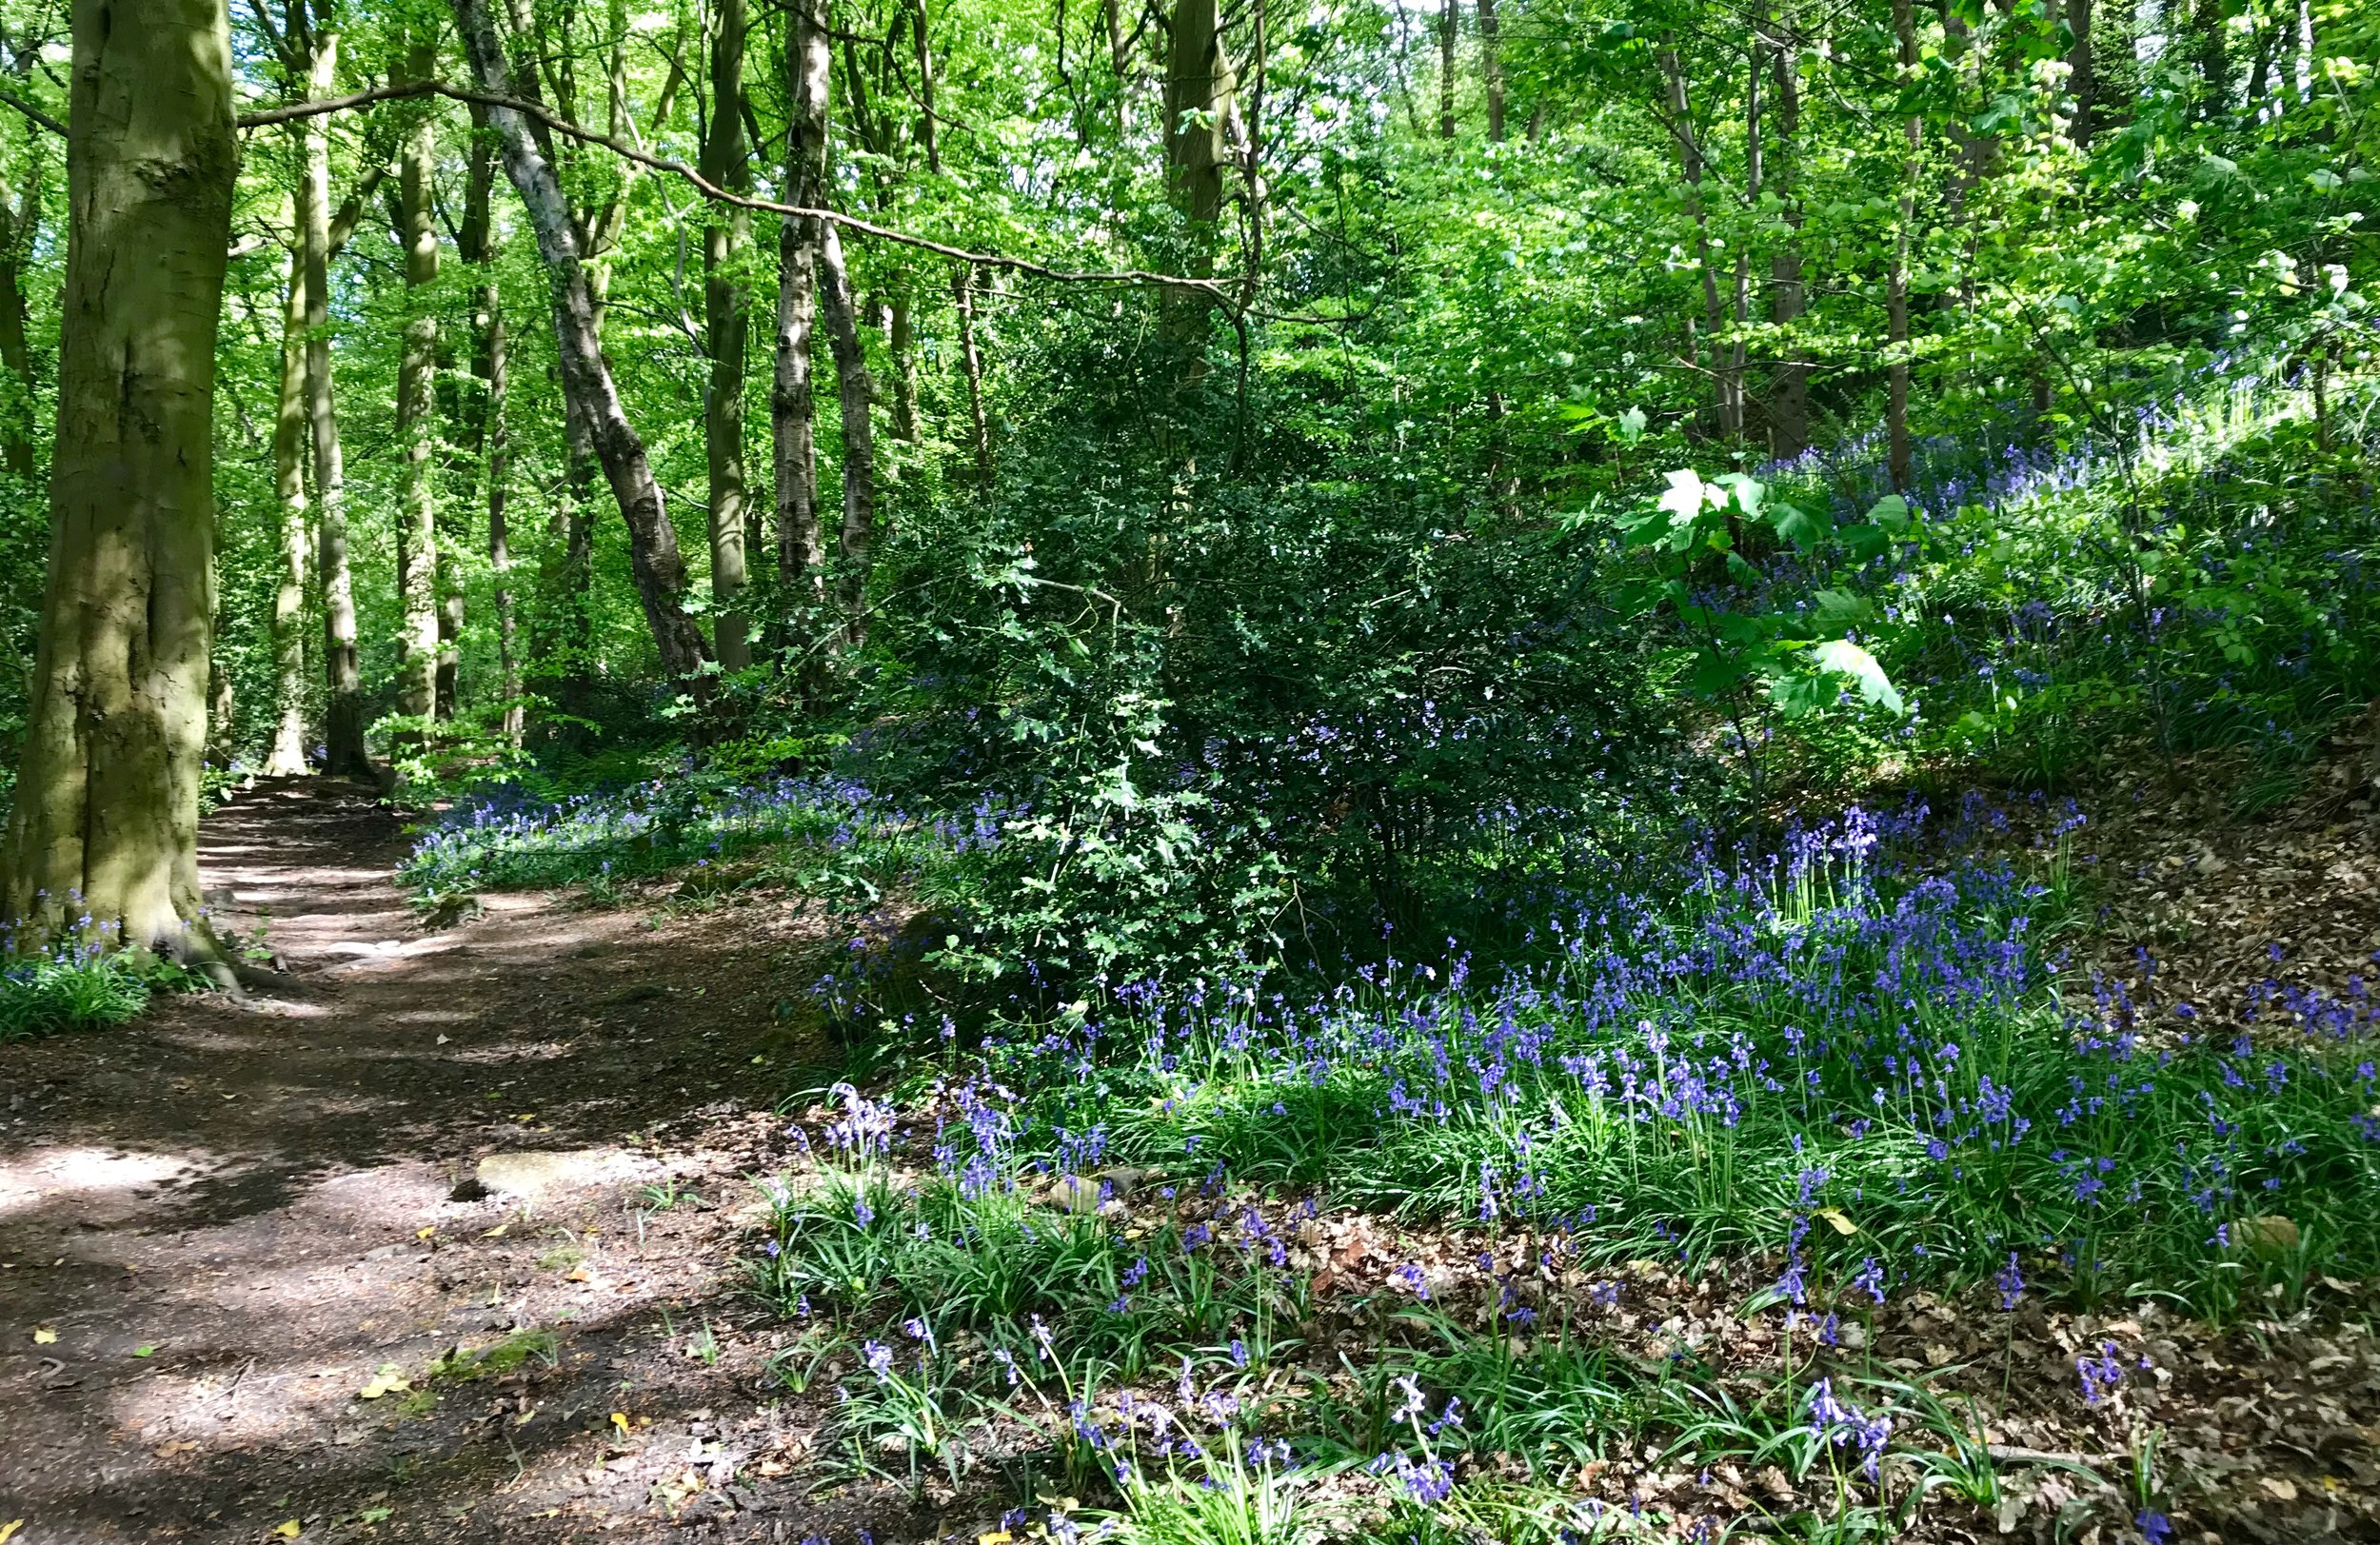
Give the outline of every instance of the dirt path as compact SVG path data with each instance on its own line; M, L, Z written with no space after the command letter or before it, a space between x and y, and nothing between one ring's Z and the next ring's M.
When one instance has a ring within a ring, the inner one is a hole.
M404 845L394 822L352 788L293 780L258 785L207 822L201 862L219 921L268 945L295 984L241 1004L218 994L173 1000L129 1029L0 1048L0 1535L13 1545L172 1539L630 1539L704 1522L729 1539L801 1538L813 1521L745 1471L785 1435L758 1371L773 1324L736 1291L734 1217L781 1138L769 1103L788 1086L770 1010L815 972L816 929L745 912L665 921L571 907L549 896L490 896L486 916L431 933L408 910L389 873Z

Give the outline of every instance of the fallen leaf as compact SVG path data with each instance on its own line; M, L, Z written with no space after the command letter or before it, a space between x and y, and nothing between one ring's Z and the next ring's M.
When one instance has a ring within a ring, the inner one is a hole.
M610 1420L624 1437L629 1434L629 1425L628 1418L625 1413L616 1411L611 1414Z
M574 1282L586 1282L592 1280L592 1274L586 1265L581 1264L567 1274L565 1279Z
M25 1519L18 1518L0 1526L0 1545L3 1545L23 1528Z
M142 1345L134 1349L131 1355L136 1357L146 1358L153 1355L156 1348L152 1345Z
M367 1508L355 1515L357 1523L375 1524L386 1520L393 1515L393 1509L386 1506Z
M2263 1489L2276 1500L2285 1503L2294 1501L2298 1495L2296 1486L2289 1479L2282 1477L2265 1477L2259 1482Z
M416 1238L425 1239L429 1238L436 1231L435 1225L422 1227L417 1230Z
M196 1451L201 1446L195 1440L180 1440L165 1442L152 1451L158 1457L170 1459L178 1455Z
M57 1341L58 1336L54 1329L43 1327L33 1329L32 1337L34 1344L41 1345L52 1344Z
M295 1538L302 1533L302 1526L299 1520L292 1518L276 1527L273 1533L281 1537Z
M411 1387L408 1379L395 1363L383 1365L375 1376L359 1393L359 1397L367 1400L379 1399L390 1393L408 1392Z
M479 1238L502 1238L508 1231L508 1224L501 1224L492 1229L483 1232Z

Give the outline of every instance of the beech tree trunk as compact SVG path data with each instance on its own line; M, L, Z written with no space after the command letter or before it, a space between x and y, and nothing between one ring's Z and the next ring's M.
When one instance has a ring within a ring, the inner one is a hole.
M314 469L314 503L325 633L324 658L327 690L325 731L327 770L335 775L369 777L370 768L365 746L357 635L345 511L343 454L336 411L327 303L330 242L327 119L307 119L300 192L307 294L307 400ZM327 97L334 88L338 34L317 33L308 71L308 94Z
M1455 99L1458 15L1458 0L1442 0L1438 25L1440 62L1438 131L1441 138L1451 140L1457 136Z
M499 136L508 176L519 192L548 273L563 386L581 421L627 526L634 578L664 673L701 703L709 697L708 644L684 607L688 578L642 441L627 419L600 345L592 299L571 218L555 172L517 110L490 107L487 118ZM511 76L485 0L456 0L455 9L467 57L481 84L493 92L508 89Z
M34 477L33 366L28 338L29 316L23 289L23 265L31 254L38 232L41 208L42 161L40 142L36 140L29 147L25 180L12 204L0 199L0 368L6 368L8 398L0 406L0 465L18 478ZM29 50L19 57L29 69L33 53Z
M1481 70L1486 105L1488 140L1492 143L1502 143L1506 137L1506 111L1505 89L1500 58L1499 25L1496 0L1478 0L1478 8L1480 34Z
M1903 169L1887 297L1888 345L1887 473L1894 489L1906 491L1913 476L1911 438L1908 420L1911 375L1910 351L1910 252L1914 223L1914 195L1919 168L1922 122L1913 115L1903 124L1908 154ZM1909 77L1918 66L1912 0L1894 0L1893 16L1902 74Z
M59 406L51 465L49 564L24 753L0 865L0 917L20 921L20 948L85 915L115 942L210 961L217 954L203 919L195 843L215 601L213 579L213 366L236 166L228 17L222 0L76 0L72 8L67 249L59 357Z
M440 248L431 205L435 172L434 124L426 103L417 104L401 150L398 237L405 255L407 323L402 344L395 420L403 465L396 547L401 620L398 674L398 712L426 721L436 710L440 647L436 506L432 464L437 320L429 290L436 281ZM434 52L416 45L406 67L409 78L426 79L435 66Z
M1770 392L1768 407L1772 455L1784 459L1797 455L1809 446L1809 369L1790 328L1806 309L1803 260L1799 241L1803 215L1794 190L1798 125L1798 58L1793 43L1780 40L1775 58L1774 109L1775 150L1770 168L1771 187L1779 200L1787 231L1773 250L1770 263L1771 317L1782 335L1783 353Z
M467 172L464 219L458 229L458 256L480 276L473 306L473 372L483 386L478 410L470 420L485 485L488 553L493 579L506 737L517 748L523 742L526 724L516 600L512 583L506 515L509 460L506 412L508 388L508 343L500 289L493 267L495 257L491 209L495 149L492 133L486 129L485 108L473 107L474 134Z
M959 265L951 278L960 331L961 360L970 417L971 437L978 492L988 499L995 488L996 473L983 392L983 376L978 339L974 303L974 270L971 265Z
M1720 351L1726 315L1716 271L1717 255L1710 235L1708 215L1702 192L1706 162L1694 133L1689 90L1683 65L1672 40L1665 39L1655 59L1664 80L1666 123L1678 149L1682 176L1687 188L1687 208L1695 228L1695 243L1704 302L1703 323L1712 346L1714 391L1719 436L1730 441L1739 437L1742 429L1740 375L1730 370Z
M1172 16L1164 100L1164 157L1168 195L1184 219L1187 273L1203 278L1213 274L1216 235L1222 205L1222 170L1229 157L1224 129L1237 95L1237 80L1221 50L1215 0L1178 0ZM1161 303L1162 336L1182 354L1180 386L1193 391L1205 378L1205 338L1213 303L1210 296L1196 291L1167 290Z
M771 403L779 580L791 604L814 603L823 598L823 548L816 467L813 344L817 310L820 221L786 217L781 222L778 303ZM784 198L789 203L815 208L824 190L830 51L823 0L793 0L789 14L786 67L789 102Z
M2069 88L2076 106L2069 131L2073 145L2088 149L2095 129L2097 87L2092 41L2093 10L2092 0L2065 0L2065 17L2073 38L2069 55L2070 71Z
M841 563L837 598L843 613L845 644L856 649L866 642L867 624L865 599L874 535L875 508L872 417L873 388L858 329L858 318L837 228L827 221L823 231L819 251L819 306L827 326L829 347L836 366L843 434L843 514L839 544Z
M713 209L704 236L706 348L710 359L704 420L709 495L708 528L717 655L723 671L738 671L749 664L749 620L735 604L746 582L746 471L744 446L744 385L749 320L742 269L750 236L750 217L744 209ZM716 185L736 192L748 191L752 174L741 110L746 15L744 0L719 0L714 10L710 57L711 101L702 156L704 174Z
M271 778L307 774L305 741L305 605L310 539L304 463L307 430L307 405L305 259L302 239L291 250L286 289L277 408L272 441L281 568L270 630L275 667L275 731L263 771Z

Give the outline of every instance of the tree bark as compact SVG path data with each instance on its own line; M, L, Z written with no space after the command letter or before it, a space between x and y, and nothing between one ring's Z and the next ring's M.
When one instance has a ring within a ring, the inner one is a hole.
M1455 106L1458 12L1458 0L1442 0L1438 28L1439 50L1439 103L1438 132L1441 139L1453 140L1457 134L1457 121Z
M816 324L821 222L788 217L781 220L777 316L771 402L775 517L780 582L791 604L814 604L823 598L823 548L816 465L813 343ZM814 208L824 188L830 56L824 0L793 0L789 12L786 68L789 103L784 198L790 203Z
M20 949L85 915L114 942L208 961L217 956L204 921L195 846L213 621L213 366L237 162L228 20L222 0L75 0L72 14L67 250L60 343L59 406L51 466L50 556L27 736L0 874L0 917L20 921Z
M473 373L482 384L478 410L470 419L474 451L480 456L485 487L487 539L498 635L504 734L516 748L523 743L526 725L516 599L512 582L506 512L509 450L506 414L508 386L508 340L496 271L491 206L496 148L482 107L474 106L464 218L458 229L458 257L478 275L473 309Z
M1914 197L1921 146L1922 121L1914 114L1903 121L1907 156L1903 168L1887 296L1888 343L1887 471L1893 488L1906 492L1913 477L1912 447L1908 417L1911 377L1910 347L1910 252L1914 223ZM1893 16L1902 79L1913 80L1918 64L1912 0L1893 0Z
M343 455L336 410L327 298L330 255L327 119L307 119L300 189L307 294L307 403L313 457L318 580L322 589L325 634L324 662L327 693L325 718L326 769L335 776L370 776L365 745L357 634L345 511ZM338 34L317 32L308 68L308 94L330 95L335 76Z
M305 744L305 604L310 537L304 464L307 429L307 404L305 255L303 238L291 250L286 289L276 419L272 441L281 568L270 629L275 667L276 720L273 740L263 771L268 777L297 776L308 772Z
M2070 69L2069 88L2076 105L2070 130L2073 145L2088 149L2095 128L2097 84L2092 42L2093 10L2092 0L2065 0L2065 16L2073 37L2069 57Z
M0 465L15 476L29 480L35 476L33 398L34 375L28 337L29 316L23 289L23 265L31 254L38 232L41 208L41 145L37 138L28 146L26 178L12 205L0 199L0 367L7 371L10 396L0 406ZM30 64L30 50L24 59Z
M744 385L749 320L742 267L750 238L750 218L744 210L713 208L704 235L705 323L709 366L704 422L709 493L708 530L717 657L724 672L739 671L749 664L748 619L735 603L746 582L746 467L744 446ZM703 173L717 186L738 193L749 190L752 176L741 112L746 14L744 0L719 0L713 10L710 54L710 111L702 151Z
M600 346L592 299L569 211L555 173L517 110L490 107L488 116L502 146L507 173L519 192L548 273L564 391L574 405L627 526L635 581L664 675L702 703L709 696L708 645L685 608L687 574L644 446L625 414ZM467 55L481 85L493 91L507 90L511 76L485 0L456 0L455 9Z
M1506 100L1500 55L1499 23L1495 0L1478 0L1480 39L1482 83L1486 101L1487 133L1490 143L1502 143L1506 137Z
M1806 304L1800 237L1802 212L1794 191L1798 126L1798 59L1791 41L1780 41L1775 59L1774 109L1775 153L1771 160L1771 185L1780 206L1787 231L1771 254L1771 317L1780 332L1783 353L1770 392L1768 407L1772 454L1779 459L1796 456L1809 446L1809 368L1792 333L1792 325L1803 315Z
M1678 148L1689 215L1695 226L1696 257L1704 301L1703 323L1712 346L1714 393L1720 437L1731 441L1740 436L1742 426L1740 381L1730 372L1720 351L1726 315L1716 272L1716 254L1711 238L1703 193L1705 159L1694 133L1688 82L1673 40L1665 39L1655 59L1664 80L1666 123Z
M1184 218L1187 272L1201 279L1213 273L1215 239L1222 204L1222 169L1229 155L1224 131L1238 86L1221 50L1215 0L1178 0L1172 18L1164 98L1164 155L1168 196ZM1183 391L1194 391L1205 378L1205 337L1213 301L1202 293L1168 289L1160 303L1163 339L1181 355L1180 382Z
M403 461L396 547L401 620L398 672L398 710L402 715L426 721L436 712L440 647L436 505L432 465L437 321L429 291L437 280L439 247L431 203L435 172L434 121L426 102L418 104L400 153L399 240L404 252L407 321L402 343L394 427ZM410 79L426 79L434 68L434 52L416 44L405 67ZM402 738L419 743L418 729Z
M961 359L970 418L971 440L979 496L988 499L995 489L996 472L984 398L982 366L979 348L974 302L974 271L971 265L960 265L951 277L960 332Z
M826 222L819 248L819 300L837 373L843 434L843 511L839 544L841 564L837 597L844 617L844 640L855 650L865 643L868 627L865 601L874 537L875 506L872 416L873 388L858 329L857 313L836 226Z

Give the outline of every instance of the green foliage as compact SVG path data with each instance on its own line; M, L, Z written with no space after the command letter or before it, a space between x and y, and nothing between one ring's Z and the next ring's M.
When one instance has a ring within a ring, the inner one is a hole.
M140 1016L154 991L188 990L204 982L195 973L144 952L117 949L108 938L80 931L53 941L36 954L0 953L0 1042L65 1032L123 1024Z

